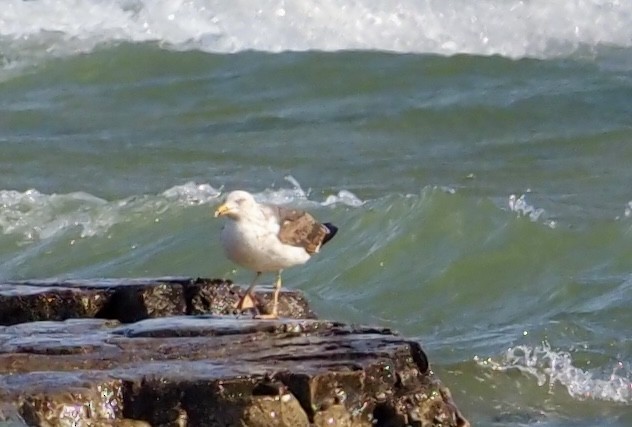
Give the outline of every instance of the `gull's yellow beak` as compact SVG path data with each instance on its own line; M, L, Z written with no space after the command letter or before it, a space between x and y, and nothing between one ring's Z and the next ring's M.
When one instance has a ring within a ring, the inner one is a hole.
M229 206L225 203L221 205L215 210L214 215L215 218L222 216L228 213L230 210Z

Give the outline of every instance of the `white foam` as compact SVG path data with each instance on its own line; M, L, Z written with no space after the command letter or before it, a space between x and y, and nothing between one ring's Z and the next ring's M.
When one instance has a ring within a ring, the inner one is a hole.
M106 230L118 220L116 214L103 209L107 205L106 201L82 192L78 192L61 195L54 194L46 195L32 189L25 192L10 191L4 190L0 191L0 230L5 234L22 234L25 240L44 239L50 238L62 230L72 227L80 228L82 237L97 235Z
M334 206L339 204L351 207L360 207L366 203L350 191L346 190L341 190L335 195L328 195L321 203L310 198L311 189L305 191L297 180L293 176L289 175L283 178L291 184L292 188L283 188L267 189L260 193L254 194L257 201L261 203L267 203L283 205L292 204L303 208L322 206Z
M509 348L500 360L496 361L490 358L482 360L476 356L474 360L481 366L497 371L503 371L518 370L535 377L539 386L548 386L551 393L554 385L558 384L564 387L572 397L580 400L589 399L627 403L632 403L632 384L630 366L626 367L623 362L618 362L606 375L601 371L592 372L583 370L574 366L572 356L569 352L552 350L548 342L535 347L523 345Z
M309 197L309 190L305 192L298 181L290 175L284 177L284 179L292 185L292 188L283 188L267 189L260 193L255 195L256 200L261 203L281 204L280 205L292 203L299 204L309 204L308 195Z
M171 209L184 209L192 206L216 204L223 193L209 184L199 184L192 181L169 188L158 195L140 195L112 201L108 201L83 192L75 192L64 194L45 194L33 189L22 192L11 190L0 190L0 230L1 234L18 236L20 245L34 241L48 239L70 230L77 230L81 238L105 235L112 226L138 218L142 221L155 220ZM364 203L351 192L344 190L340 191L337 196L330 196L321 202L310 200L307 194L293 177L289 176L285 179L292 184L292 188L267 189L254 195L260 202L314 207L341 204L353 207L359 207Z
M116 41L144 42L153 41L179 49L199 49L210 52L313 50L367 49L401 52L449 54L462 53L488 55L497 54L510 57L547 57L571 54L581 48L602 45L632 47L632 2L619 0L483 0L475 2L464 0L404 0L396 2L383 2L372 0L260 0L255 3L248 0L221 1L214 0L4 0L0 9L0 37L36 46L49 53L70 53L88 50L101 43Z
M508 206L511 211L517 213L519 217L524 217L529 218L532 222L536 222L540 220L543 215L545 214L545 210L541 208L537 208L529 204L526 200L526 196L523 194L518 197L514 194L510 194L508 201ZM544 220L544 224L545 224L551 228L555 228L557 224L552 220Z
M0 230L3 234L21 236L20 244L28 243L32 241L48 239L72 229L78 230L81 238L104 235L113 225L130 220L134 216L139 214L144 215L150 213L158 216L162 214L170 207L182 207L213 202L221 193L207 184L198 185L192 182L179 186L175 186L156 196L135 196L110 202L83 192L75 192L64 194L45 194L33 189L22 192L10 190L0 190Z
M349 206L354 207L358 207L363 206L365 202L360 199L353 193L347 190L340 190L337 195L329 195L321 204L324 206L334 205L340 203Z
M189 182L183 185L175 186L163 192L162 195L168 199L177 201L178 203L192 205L207 204L216 200L222 192L208 184L197 184L193 182Z

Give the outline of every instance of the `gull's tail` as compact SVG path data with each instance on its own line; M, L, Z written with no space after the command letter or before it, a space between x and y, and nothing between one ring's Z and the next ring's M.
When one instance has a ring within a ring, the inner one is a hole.
M323 239L321 245L323 245L333 238L336 234L338 232L338 228L332 224L330 223L323 223L322 225L327 229L327 233Z

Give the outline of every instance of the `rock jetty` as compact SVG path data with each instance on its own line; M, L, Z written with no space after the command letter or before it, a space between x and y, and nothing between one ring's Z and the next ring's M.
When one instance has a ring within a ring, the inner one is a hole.
M46 280L0 283L0 426L87 427L279 427L338 426L343 427L470 426L455 405L447 388L436 378L420 345L384 328L346 325L339 322L317 319L301 292L283 290L280 300L280 320L256 320L250 314L234 315L232 307L244 289L228 281L169 277L146 279L72 280L66 281ZM271 291L264 289L255 294L261 311L271 303Z

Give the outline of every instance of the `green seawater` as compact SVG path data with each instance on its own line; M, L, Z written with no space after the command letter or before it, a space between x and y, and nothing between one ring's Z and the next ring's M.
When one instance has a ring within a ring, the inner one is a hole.
M222 223L211 214L227 190L246 189L262 200L310 209L318 219L335 223L341 230L314 260L284 272L284 285L304 291L319 315L343 321L388 326L422 343L437 374L452 391L459 408L476 426L632 426L632 73L630 49L604 48L597 53L545 59L510 59L498 56L407 54L344 51L219 54L165 49L152 43L105 45L88 52L44 60L19 70L8 70L0 80L0 279L124 277L174 275L224 277L246 284L253 275L225 259L217 238Z

